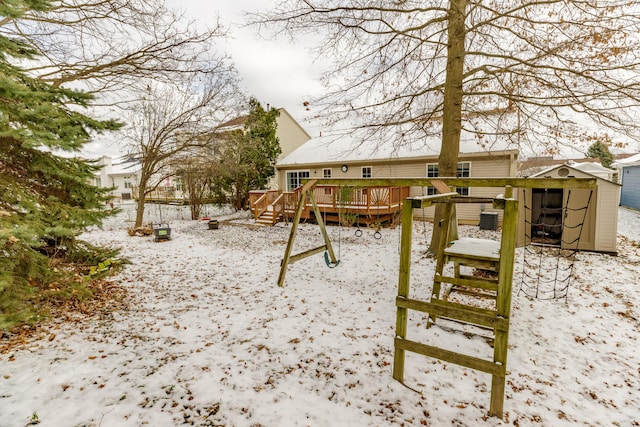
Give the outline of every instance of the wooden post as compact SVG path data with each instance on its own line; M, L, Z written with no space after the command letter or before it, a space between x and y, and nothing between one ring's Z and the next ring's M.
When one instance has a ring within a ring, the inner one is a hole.
M398 290L398 298L408 298L410 287L410 273L412 242L413 214L412 201L406 198L403 203L401 229L400 265L399 269ZM405 350L395 345L393 374L393 378L403 383L404 373ZM408 308L397 306L396 332L396 336L403 339L406 338Z
M513 254L515 250L517 235L518 201L513 199L507 199L504 207L503 226L500 253L501 259L499 270L499 285L496 303L497 316L504 318L508 320L510 316L514 259ZM492 375L492 383L490 403L490 415L502 418L503 414L505 383L505 373ZM508 348L508 328L504 330L495 330L494 355L494 362L499 364L506 368ZM504 194L512 195L510 187Z
M288 242L284 256L281 262L281 267L278 280L278 286L283 288L287 268L291 257L291 251L292 251L299 222L305 206L306 196L307 192L315 187L317 180L309 180L301 189L297 207L292 225Z

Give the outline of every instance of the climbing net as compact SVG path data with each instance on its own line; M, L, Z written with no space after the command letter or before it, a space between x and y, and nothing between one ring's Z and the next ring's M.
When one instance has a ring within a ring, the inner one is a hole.
M565 203L555 214L543 208L539 210L539 214L534 221L532 208L525 203L524 207L526 211L525 229L526 241L531 243L524 247L523 256L523 273L519 292L533 298L546 300L567 298L570 283L573 276L573 272L583 227L593 193L592 189L587 199L586 205L575 208L570 207L572 193L569 189ZM547 238L553 234L556 239Z

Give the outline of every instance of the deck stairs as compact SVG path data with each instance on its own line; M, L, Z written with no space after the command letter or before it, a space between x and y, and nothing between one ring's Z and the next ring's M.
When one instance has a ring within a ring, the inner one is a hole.
M263 226L273 226L278 222L282 220L283 216L281 212L276 212L270 204L266 210L255 219L255 224Z

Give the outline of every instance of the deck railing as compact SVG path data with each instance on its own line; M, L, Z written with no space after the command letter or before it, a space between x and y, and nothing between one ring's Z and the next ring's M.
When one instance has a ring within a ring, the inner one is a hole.
M368 187L344 187L329 185L317 185L313 191L313 195L320 210L326 213L345 215L353 215L372 216L397 213L401 208L403 200L409 196L409 187L384 187L380 186ZM292 192L285 192L278 190L257 190L250 192L250 206L255 218L259 218L264 212L272 211L274 218L280 215L292 215L296 208L300 197L300 187ZM312 204L308 194L304 205L310 210Z
M256 219L265 212L273 205L280 196L282 192L279 190L252 190L249 195L250 207Z
M374 214L385 210L389 211L394 209L401 205L403 200L409 196L409 187L342 187L326 185L318 185L313 189L313 194L320 209L326 208L334 211L343 210L354 213L357 212L364 214ZM294 211L299 199L299 188L292 192L285 192L285 211ZM310 205L310 200L304 202Z

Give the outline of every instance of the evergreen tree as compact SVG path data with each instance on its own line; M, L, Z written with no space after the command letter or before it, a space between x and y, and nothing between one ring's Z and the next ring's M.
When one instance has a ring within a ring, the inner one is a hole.
M249 196L249 190L265 189L269 180L275 173L274 166L281 152L281 148L276 134L279 111L275 109L265 110L257 100L253 98L249 102L250 111L246 119L243 129L230 132L224 135L220 143L220 157L216 168L214 172L216 176L214 180L218 194L222 193L231 194L232 202L237 209L245 209Z
M610 168L614 160L614 158L609 149L607 145L600 141L595 141L588 149L587 154L587 158L599 158L601 163L604 167Z
M73 270L66 268L70 262L95 262L106 257L107 253L77 240L77 236L89 226L99 224L108 213L102 209L107 195L92 185L96 166L89 162L68 156L81 149L90 138L90 132L117 129L120 125L113 121L98 121L80 112L91 100L91 96L81 92L53 86L31 77L15 64L35 60L36 50L24 40L0 36L0 330L17 321L30 321L37 312L37 297L55 282L55 288L61 296L73 292L66 287L78 282L69 278ZM0 4L0 16L16 18L29 11L47 12L51 2L42 0L17 0Z

